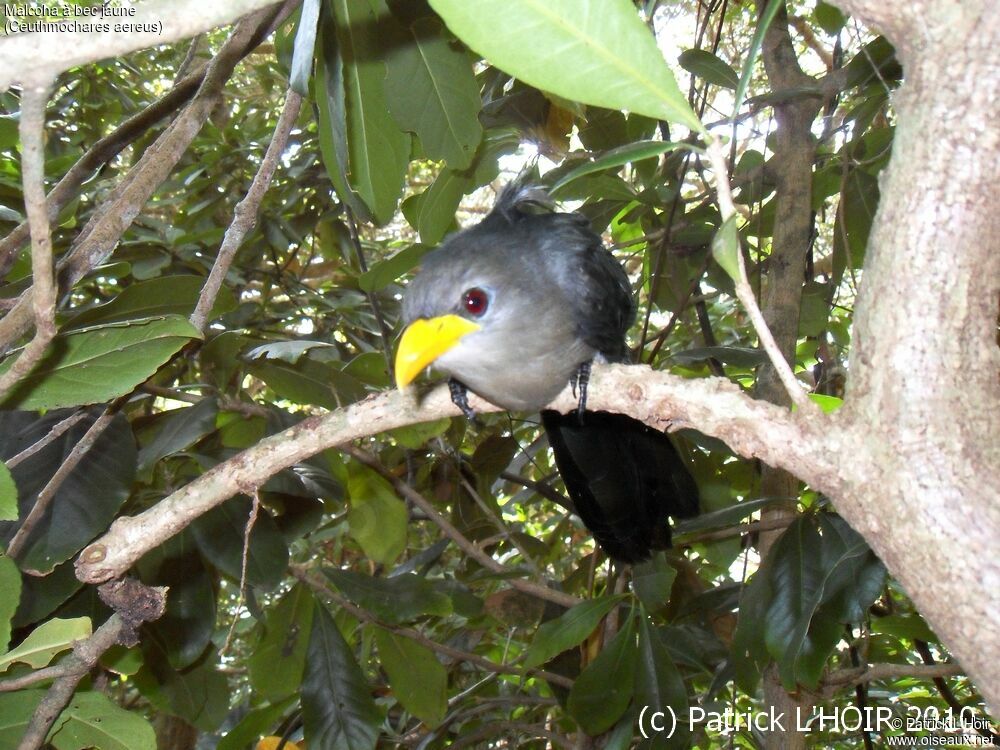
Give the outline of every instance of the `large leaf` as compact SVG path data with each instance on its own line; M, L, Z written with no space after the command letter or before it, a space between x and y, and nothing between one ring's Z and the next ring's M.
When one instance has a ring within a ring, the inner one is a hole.
M404 43L388 48L386 60L387 70L386 93L390 110L400 127L418 135L425 152L432 159L446 161L449 167L461 170L470 166L483 133L478 117L481 104L479 91L469 58L465 52L450 43L437 19L425 18L417 21L409 28Z
M638 661L635 692L636 706L657 706L656 710L663 711L670 707L675 717L688 717L688 695L684 682L659 635L650 625L643 613L638 619ZM669 738L659 737L653 746L657 748L686 748L690 746L690 734L686 723L678 720L676 729Z
M336 32L342 63L342 72L345 96L348 161L347 180L371 211L376 222L384 224L391 220L402 190L410 152L410 137L399 129L389 112L384 90L386 70L381 54L383 44L379 31L379 17L388 13L382 0L332 0L336 22Z
M709 83L735 90L739 83L739 77L735 70L716 55L706 50L696 49L690 49L681 53L678 62L685 69Z
M99 748L103 750L156 750L157 745L154 730L150 724L141 714L123 709L100 692L87 691L76 693L61 714L49 734L48 741L58 750L83 750L87 748Z
M826 660L842 636L844 623L859 621L881 590L885 575L884 568L861 537L837 517L820 516L799 518L781 535L771 552L772 561L767 571L771 584L772 595L765 618L765 642L769 653L778 663L780 676L786 689L792 690L800 683L812 689L817 685Z
M155 669L147 664L132 679L140 692L160 711L178 716L205 732L214 732L225 719L229 708L230 693L225 675L215 669L211 660L206 659L194 667L180 672L159 664Z
M18 606L22 589L20 572L13 560L4 553L0 551L0 649L7 650L11 633L11 621Z
M303 356L294 366L283 361L265 360L256 360L249 364L250 372L265 382L278 396L303 405L315 405L330 409L335 409L358 400L367 394L363 384L330 363L317 361Z
M69 331L56 336L44 357L28 378L16 386L0 405L5 409L49 409L103 402L127 393L144 381L191 339L201 338L200 332L185 319L176 315L166 315ZM0 367L1 374L12 365L13 358L8 358Z
M55 618L44 623L33 631L15 648L0 657L0 672L5 672L13 663L24 663L35 669L46 666L58 654L71 648L76 641L89 637L92 632L91 620L85 617L70 619L61 619Z
M204 555L218 569L236 581L240 581L243 570L245 532L252 508L252 501L243 495L227 501L199 517L191 527L199 547ZM275 587L283 580L288 563L289 551L283 536L268 512L262 508L258 512L249 539L249 545L246 551L246 581L247 585L269 589Z
M391 578L378 578L347 570L324 569L324 573L347 598L363 608L372 612L381 620L390 624L401 623L421 615L447 616L452 610L451 600L447 595L436 590L430 582L415 574L398 575Z
M267 736L273 730L277 728L280 722L293 703L297 703L297 697L291 697L276 704L269 704L252 709L231 729L219 740L216 750L243 750L261 737ZM285 747L290 747L286 742Z
M390 564L405 550L408 530L409 514L404 503L397 498L394 491L387 481L366 467L352 466L348 487L351 506L348 517L350 534L361 546L367 556L377 563Z
M155 417L155 425L158 430L153 438L144 445L138 454L138 471L148 480L150 471L155 463L165 457L181 451L207 435L215 431L215 423L218 410L218 404L215 398L206 398L194 405L161 413Z
M576 180L586 175L631 163L660 156L662 154L687 145L672 142L654 141L640 141L621 146L607 151L596 158L573 169L562 176L552 185L551 192L555 193Z
M64 330L74 329L101 324L145 319L158 316L172 315L189 316L195 308L206 280L204 277L191 275L171 275L134 283L126 287L111 302L84 310L73 316L63 327ZM231 290L224 287L220 290L209 316L209 321L236 308L236 300Z
M16 521L18 518L18 494L16 484L6 464L0 462L0 521Z
M29 689L20 691L0 692L0 750L17 750L30 721L38 704L46 694L46 689Z
M567 708L587 734L596 735L610 729L626 710L633 696L638 653L636 646L634 618L630 616L620 631L585 669L574 682L569 694Z
M317 31L321 0L304 0L299 19L293 46L293 54L290 69L289 82L292 89L303 96L309 96L308 83L312 68L313 57Z
M302 713L305 726L305 738L309 747L333 750L368 750L375 747L381 716L371 696L370 688L352 652L326 608L317 603L309 644L305 675L301 691Z
M48 573L58 564L68 559L106 529L129 494L135 474L136 447L128 422L121 413L114 417L74 469L70 472L28 536L18 559L22 569ZM76 424L42 449L18 464L12 472L19 490L19 517L23 521L34 505L38 494L93 423L94 417L90 416ZM0 412L0 457L9 458L48 434L54 425L68 416L68 412L51 412L42 418L30 412ZM9 542L20 523L0 522L0 541Z
M271 700L277 700L297 692L301 684L307 649L311 632L315 600L305 585L299 583L281 599L279 603L268 611L264 626L264 635L250 656L249 663L250 681L257 693Z
M529 84L571 100L678 122L700 133L702 125L686 101L659 50L655 39L629 0L478 0L429 0L432 7L465 43L502 69Z
M438 725L444 717L447 707L447 671L430 650L412 640L378 627L374 633L381 663L387 674L394 694L406 710L432 728Z
M358 280L359 286L364 292L375 292L398 280L402 276L414 268L432 247L419 243L414 243L399 251L388 258L375 264L366 272L361 275Z
M538 629L525 656L525 665L529 667L541 665L558 654L579 644L592 633L602 619L623 597L619 596L607 596L582 602L571 608L558 617L543 623Z

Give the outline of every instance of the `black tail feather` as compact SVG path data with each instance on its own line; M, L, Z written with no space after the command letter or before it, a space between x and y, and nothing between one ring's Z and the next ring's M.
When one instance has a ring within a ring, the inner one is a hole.
M574 412L568 416L547 409L541 413L543 425L548 435L557 466L580 518L606 553L615 560L632 563L647 559L653 550L669 548L671 539L668 516L687 518L699 513L698 489L686 465L667 436L626 415L588 411L581 416Z

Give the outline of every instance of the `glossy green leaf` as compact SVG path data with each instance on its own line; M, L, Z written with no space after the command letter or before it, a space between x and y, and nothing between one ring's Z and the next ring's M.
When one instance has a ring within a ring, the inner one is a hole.
M662 154L679 148L690 147L686 144L660 141L638 141L609 150L591 161L585 163L571 170L557 180L551 187L551 191L555 193L579 178L589 174L660 156Z
M822 394L810 393L808 395L809 399L819 406L824 413L831 413L839 409L843 404L843 399L836 397Z
M404 42L389 47L386 58L387 74L385 85L390 111L401 128L417 134L428 157L435 160L444 160L453 169L464 170L471 164L483 133L478 117L481 105L480 95L469 57L464 50L450 43L437 19L426 18L416 21L405 33Z
M192 550L191 534L185 533L179 538L148 553L140 562L140 569L148 583L169 587L166 608L162 617L147 625L144 631L144 641L149 645L154 645L174 669L186 669L199 660L214 635L217 607L214 574L210 574L201 556ZM180 554L172 554L180 550L187 550Z
M250 656L248 664L251 684L256 692L269 700L274 701L296 693L301 685L305 660L311 632L315 600L306 586L300 582L268 611L264 624L264 635Z
M406 548L409 514L404 503L396 497L395 491L384 479L365 467L353 467L347 489L351 506L348 515L349 533L361 546L366 556L378 563L389 564L395 561Z
M321 406L331 410L355 402L367 394L361 383L332 364L303 357L294 366L280 361L252 361L247 368L251 373L265 382L280 397L299 404Z
M608 612L622 600L623 596L607 596L581 602L554 619L541 623L525 655L525 666L534 667L543 664L558 654L579 644L590 635Z
M157 745L153 726L139 713L123 709L101 692L86 691L76 693L60 715L49 734L48 741L58 750L83 750L87 748L100 748L104 750L156 750Z
M646 616L641 613L638 617L638 662L635 677L635 704L639 706L651 706L662 712L669 706L677 717L688 717L688 696L685 683L662 641L659 633L650 625ZM670 737L660 737L654 746L658 749L679 750L690 747L690 733L686 724L679 720L676 729Z
M306 741L310 747L343 750L370 750L375 747L381 716L371 696L371 690L351 650L325 607L316 605L310 638L301 698Z
M341 58L345 97L348 161L347 180L369 208L375 221L382 225L391 220L401 194L410 153L410 137L399 129L389 113L384 90L386 71L381 52L382 46L379 29L379 16L387 13L382 0L332 0L336 22L336 31Z
M40 701L46 694L46 689L27 689L18 691L0 692L0 750L18 750L22 738Z
M243 565L245 532L252 506L251 500L243 495L227 501L199 517L191 526L195 538L201 551L212 564L235 581L240 581ZM289 552L286 542L269 513L262 507L258 513L251 532L246 558L246 581L248 585L268 589L277 586L284 578L288 562Z
M636 646L634 617L629 616L618 633L576 679L570 691L566 708L585 732L592 736L609 730L626 710L633 696L639 652Z
M4 463L0 463L0 521L16 521L18 518L18 494L16 484L10 471Z
M123 414L117 414L63 482L51 502L28 535L19 558L21 568L46 574L74 555L106 529L130 493L135 475L136 449L131 429ZM18 464L12 472L19 490L19 518L26 518L38 495L96 419L96 413L92 413L39 451ZM67 411L54 411L40 418L35 413L0 411L0 455L9 457L47 435L54 425L69 415ZM21 523L0 522L0 542L9 542Z
M46 354L30 376L15 387L2 403L4 409L49 409L103 402L127 393L143 382L190 340L202 337L199 331L182 317L169 315L70 331L57 335ZM0 364L0 373L5 372L13 362L12 357Z
M155 463L161 459L182 450L215 431L215 422L218 411L218 404L215 398L206 398L194 405L161 413L155 417L156 434L141 449L138 456L138 471L148 477L148 473Z
M290 697L278 703L265 705L252 709L231 729L219 740L216 750L243 750L257 741L262 737L272 735L285 715L293 705L297 703L297 697Z
M316 39L321 0L303 0L293 47L293 54L290 69L289 83L291 88L302 96L309 96L309 80L312 70L313 57Z
M667 562L662 552L657 552L649 560L633 565L632 584L633 590L647 611L654 612L669 601L673 583L677 575L677 570Z
M818 0L813 15L818 25L829 35L836 35L845 25L848 17L839 9L827 3L822 0Z
M416 574L404 574L388 578L374 577L352 571L325 568L324 573L347 598L359 606L373 613L382 621L388 624L400 624L422 615L445 616L452 612L451 598L439 591L426 579Z
M46 666L57 655L71 648L74 642L90 637L92 630L91 620L87 617L69 619L54 618L42 624L34 630L16 647L0 657L0 672L5 672L13 663L24 663L35 669Z
M765 618L765 640L768 651L777 662L783 685L790 691L800 683L812 689L817 685L827 658L843 635L843 624L859 621L880 592L885 576L884 568L861 537L838 517L823 515L799 518L780 536L771 553L773 560L768 570L773 594Z
M428 422L424 422L390 431L387 435L403 447L411 450L415 450L421 447L429 440L445 433L451 424L451 418L444 418Z
M706 50L698 49L689 49L681 53L678 60L681 67L707 82L722 87L735 90L739 84L739 77L735 70L716 55Z
M472 3L462 0L430 0L430 4L459 38L498 67L533 86L582 103L623 110L680 123L700 133L702 125L686 101L664 59L649 28L641 20L633 4L625 0L482 0Z
M194 311L206 280L203 276L183 275L171 275L134 283L126 287L110 302L83 310L64 323L63 330L70 330L102 324L129 321L136 321L159 316L176 315L187 317ZM224 287L220 291L210 312L209 321L237 308L237 303L232 291Z
M937 643L939 639L919 614L907 614L905 615L891 615L883 617L872 618L870 626L872 632L885 634L910 640L920 640L931 643Z
M375 631L375 639L381 664L388 676L393 693L405 709L432 728L437 726L443 720L447 707L447 671L431 650L412 640L378 627Z
M739 241L736 223L736 213L724 221L712 239L711 245L712 255L715 260L733 280L738 280L740 276L738 263Z
M369 292L378 291L395 282L414 268L432 247L419 243L414 243L394 254L385 260L375 264L365 273L360 276L358 280L359 287L364 291Z
M0 551L0 649L7 650L11 634L11 621L18 607L22 589L20 572L13 560L4 553Z

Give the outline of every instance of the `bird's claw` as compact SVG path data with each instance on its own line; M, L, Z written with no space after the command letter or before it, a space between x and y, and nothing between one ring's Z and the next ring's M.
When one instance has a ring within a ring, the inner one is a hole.
M464 416L471 422L477 425L481 424L476 413L472 408L468 400L468 390L464 384L453 378L448 381L449 390L452 402L459 408Z
M577 412L578 416L582 422L586 408L587 392L591 371L592 361L589 360L582 363L572 377L570 382L573 395L578 398L578 405Z

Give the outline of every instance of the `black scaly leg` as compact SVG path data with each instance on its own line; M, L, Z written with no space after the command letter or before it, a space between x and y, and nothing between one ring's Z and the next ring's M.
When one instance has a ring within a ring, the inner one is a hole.
M469 421L478 424L479 422L475 412L470 405L468 399L468 390L466 386L452 377L448 382L449 389L452 401Z
M586 409L587 391L591 372L592 360L581 363L581 364L571 380L571 384L573 395L578 397L578 406L577 413L581 423ZM579 393L576 392L579 388Z

